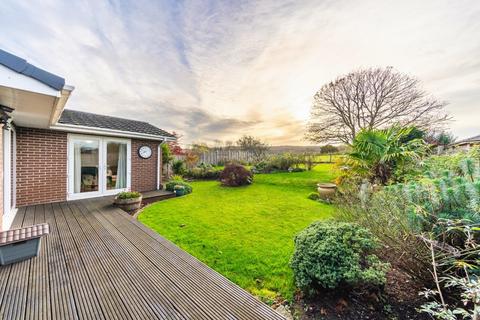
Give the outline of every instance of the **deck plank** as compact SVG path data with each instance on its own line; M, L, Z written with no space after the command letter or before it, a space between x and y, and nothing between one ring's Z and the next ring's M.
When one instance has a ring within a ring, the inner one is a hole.
M102 285L102 292L101 297L109 302L109 308L113 308L118 310L107 310L106 314L118 313L119 319L155 319L153 312L145 308L139 308L143 303L141 297L133 283L123 269L121 265L115 265L111 256L105 251L100 238L94 237L93 231L86 222L78 218L78 214L75 207L71 205L62 204L65 216L74 236L74 240L81 249L82 255L85 260L86 267L96 283Z
M4 319L6 315L5 314L7 303L6 299L7 295L7 290L11 274L12 274L12 268L11 264L6 266L0 267L0 319ZM22 207L24 208L19 209L12 224L12 228L21 227L25 216L26 207Z
M0 309L0 315L2 315L4 319L16 319L21 320L25 319L25 312L27 304L27 292L29 284L29 270L32 259L20 262L11 267L10 278L5 291L5 300ZM28 207L26 209L24 218L21 225L16 225L15 227L29 226L33 224L35 207Z
M45 206L45 221L50 225L50 234L46 237L46 241L42 243L46 248L49 274L50 300L50 312L53 319L79 319L76 305L72 289L73 285L67 267L61 239L61 235L58 230L54 214L54 209L52 203Z
M191 299L177 290L175 284L165 276L163 272L158 272L154 265L146 260L143 255L138 249L131 246L121 233L103 220L102 216L93 211L88 210L83 206L79 206L79 210L83 212L87 218L93 216L102 226L102 239L112 239L115 241L110 241L108 245L113 253L125 259L124 263L130 274L141 274L142 276L136 280L141 281L142 287L151 290L155 299L161 301L162 305L168 306L167 311L167 319L209 319L210 317L199 312L191 302Z
M49 284L48 277L49 274L48 269L48 263L46 253L46 244L47 238L45 237L41 246L39 256L31 260L31 267L29 281L29 285L27 293L26 319L50 319L50 312L47 304L50 300ZM35 212L33 224L45 223L45 209L43 205L39 205L34 207Z
M230 304L227 302L230 308L237 307L234 302L241 302L241 306L245 307L249 310L253 309L256 315L263 313L268 316L272 317L270 308L256 299L251 295L230 281L178 247L152 230L146 227L138 221L119 209L109 206L108 198L89 202L103 214L113 214L115 218L112 221L118 222L123 219L128 221L124 225L131 229L136 236L144 239L158 253L163 257L172 260L177 269L185 268L185 276L190 277L197 283L201 283L203 288L208 288L216 292L221 287L224 291L224 297L230 300ZM151 251L147 256L152 257ZM218 288L213 287L214 283ZM284 318L278 315L279 319ZM165 254L169 251L170 254ZM142 251L146 249L142 248Z
M217 284L209 279L211 275L200 272L197 268L194 268L176 255L176 253L184 252L177 247L172 251L157 241L148 236L143 225L139 227L131 223L131 218L119 209L106 206L99 211L105 216L110 223L120 230L123 235L160 270L169 270L169 276L177 286L186 291L195 293L195 302L199 305L215 310L213 313L222 311L218 307L218 301L223 308L223 312L220 315L221 318L235 318L238 316L242 318L251 318L253 309L255 312L253 319L264 311L271 314L271 309L259 302L254 298L236 285L228 286L226 291L224 290L225 283ZM100 201L96 201L92 203L98 205ZM202 264L202 268L211 269ZM90 211L94 212L92 207ZM167 252L172 254L164 254Z
M145 226L121 210L111 205L112 197L32 206L20 208L12 226L17 227L46 222L50 224L50 234L43 238L39 257L0 268L0 319L36 319L40 320L55 319L200 319L285 319L241 288Z

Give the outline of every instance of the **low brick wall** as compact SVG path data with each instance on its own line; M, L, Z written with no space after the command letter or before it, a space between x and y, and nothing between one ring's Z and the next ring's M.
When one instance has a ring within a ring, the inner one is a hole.
M16 199L18 207L28 205L62 201L66 200L67 194L67 132L18 127L17 132L17 171L16 175L17 185L17 195Z

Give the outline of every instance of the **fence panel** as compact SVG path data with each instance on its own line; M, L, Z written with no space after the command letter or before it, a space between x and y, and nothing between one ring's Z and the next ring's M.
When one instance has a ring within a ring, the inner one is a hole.
M211 150L200 155L199 159L199 163L211 164L212 165L223 164L227 162L235 161L240 162L249 162L253 161L253 157L251 153L246 151L240 150Z

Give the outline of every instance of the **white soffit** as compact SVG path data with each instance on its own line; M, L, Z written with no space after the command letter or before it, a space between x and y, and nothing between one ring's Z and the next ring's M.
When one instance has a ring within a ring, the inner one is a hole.
M15 124L18 126L24 126L40 128L48 128L52 112L55 104L58 98L51 96L15 89L3 86L0 86L0 104L14 109L11 115Z
M64 90L58 91L44 84L37 80L11 70L1 65L0 66L0 104L15 109L11 114L14 124L20 126L39 128L48 128L57 121L60 115L73 87L65 86Z

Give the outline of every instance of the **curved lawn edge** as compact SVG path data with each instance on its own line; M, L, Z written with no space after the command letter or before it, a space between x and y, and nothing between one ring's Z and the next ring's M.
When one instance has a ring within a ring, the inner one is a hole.
M292 299L295 288L289 262L293 249L293 238L300 231L314 221L330 217L334 207L307 199L307 195L314 190L316 183L330 181L334 178L330 165L322 165L309 172L265 174L255 176L253 185L237 188L221 187L217 181L202 181L192 182L193 193L188 195L151 204L143 209L137 217L140 221L248 291L268 302L279 296L288 299Z

